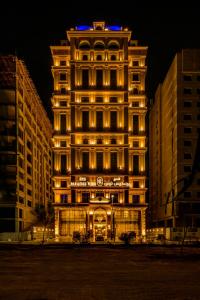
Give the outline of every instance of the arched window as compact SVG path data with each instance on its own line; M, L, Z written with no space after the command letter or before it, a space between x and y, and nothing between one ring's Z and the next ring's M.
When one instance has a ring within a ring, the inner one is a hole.
M133 94L137 95L135 94L137 94L138 96L139 92L138 88L134 88L133 90Z
M116 41L110 41L108 44L108 49L111 50L119 50L119 43Z
M90 43L89 42L85 40L85 41L80 42L79 47L79 49L84 50L89 50L90 48Z
M114 61L116 60L116 55L111 55L111 60Z
M94 45L94 49L97 50L104 50L105 49L105 45L103 41L96 41Z
M97 61L101 61L102 59L102 55L97 55L96 59Z
M88 61L88 56L87 55L83 55L82 60L86 61L87 59Z

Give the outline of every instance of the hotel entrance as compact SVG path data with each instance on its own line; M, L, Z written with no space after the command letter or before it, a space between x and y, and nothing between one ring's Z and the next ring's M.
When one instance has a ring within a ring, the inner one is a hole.
M97 241L105 241L107 238L107 215L106 210L101 208L97 208L94 212L94 217L93 221L94 227L94 240Z

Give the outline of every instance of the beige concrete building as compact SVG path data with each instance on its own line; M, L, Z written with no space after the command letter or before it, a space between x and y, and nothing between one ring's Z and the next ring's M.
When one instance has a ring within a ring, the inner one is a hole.
M137 41L131 39L131 31L120 26L109 26L103 22L94 22L92 26L78 26L67 31L67 40L62 42L60 46L51 46L53 62L52 70L54 81L54 91L52 99L52 104L54 116L54 134L53 138L54 150L54 204L56 217L55 228L56 235L60 238L71 241L74 235L88 236L91 241L113 239L118 240L122 232L135 231L138 239L146 234L145 214L146 206L146 172L145 157L147 149L146 141L145 117L147 109L146 105L145 84L146 66L145 62L147 47L138 46Z
M37 204L42 204L46 206L51 200L51 165L52 161L51 144L52 130L50 122L40 100L33 83L23 62L14 56L0 56L0 175L0 232L19 232L29 230L36 220L34 210Z
M162 84L158 86L155 96L155 100L151 108L150 115L150 172L150 201L151 227L156 228L167 229L167 236L170 238L178 238L183 232L184 227L188 228L188 236L192 237L199 234L200 226L200 150L200 66L200 50L191 49L187 49L177 53Z

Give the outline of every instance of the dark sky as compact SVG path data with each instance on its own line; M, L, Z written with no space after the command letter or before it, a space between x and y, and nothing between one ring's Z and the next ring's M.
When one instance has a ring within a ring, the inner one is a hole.
M27 1L25 5L19 4L23 1L17 1L13 4L9 2L0 5L0 53L9 54L17 53L17 55L25 61L39 94L47 109L50 110L50 98L52 89L50 45L59 44L60 40L66 38L66 30L79 24L90 24L96 20L104 20L109 24L117 24L127 27L133 31L133 38L138 40L140 45L147 45L149 48L147 60L148 65L147 86L147 95L152 98L158 83L163 79L175 53L182 48L192 48L196 47L200 48L200 14L197 6L197 2L189 1L184 4L176 1L170 2L161 1L158 7L158 1L147 1L148 5L143 1L122 1L120 6L116 1L82 1L80 5L77 1L63 1L56 1L48 5L46 0L44 6L41 6L42 0L40 2L34 1ZM180 8L175 8L176 4Z

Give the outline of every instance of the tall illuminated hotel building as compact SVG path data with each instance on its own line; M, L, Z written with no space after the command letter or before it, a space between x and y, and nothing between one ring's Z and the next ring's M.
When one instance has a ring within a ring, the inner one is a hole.
M93 26L78 26L67 31L67 41L61 41L61 45L51 47L53 62L52 70L54 81L54 90L52 100L54 119L53 149L54 153L54 196L55 218L55 233L60 238L71 240L75 231L81 234L89 234L91 241L101 239L108 240L113 238L117 241L121 233L129 231L135 231L138 239L145 235L146 185L146 173L145 158L147 149L146 143L145 117L147 109L146 105L145 84L146 67L145 62L147 47L138 46L137 41L131 39L131 31L120 26L108 26L103 22L93 22Z

